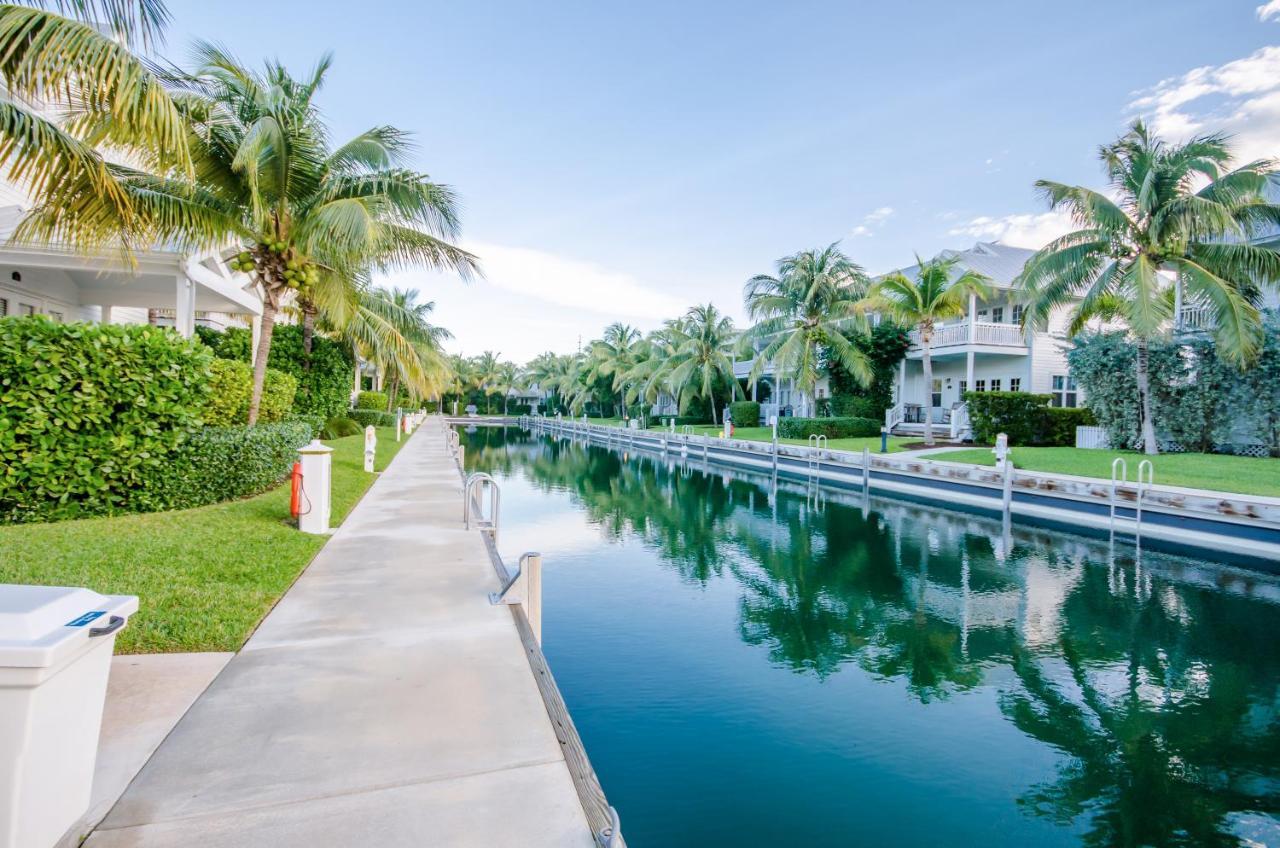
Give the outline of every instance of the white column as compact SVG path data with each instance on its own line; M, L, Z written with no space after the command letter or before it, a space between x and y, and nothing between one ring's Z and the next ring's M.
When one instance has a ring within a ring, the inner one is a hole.
M970 294L969 300L968 321L969 326L968 341L971 345L975 341L976 309L976 295Z
M975 355L973 351L969 350L966 357L966 387L967 391L974 391L974 379Z
M190 338L194 333L195 293L194 288L195 284L184 273L177 276L176 287L175 329L185 338Z
M905 402L906 384L906 376L907 358L904 356L900 362L898 391L896 399L896 405L900 406Z
M261 336L262 328L262 317L259 313L251 316L250 322L251 330L250 365L256 364L256 357Z
M100 307L100 324L111 324L113 315L113 307L110 305L104 305Z

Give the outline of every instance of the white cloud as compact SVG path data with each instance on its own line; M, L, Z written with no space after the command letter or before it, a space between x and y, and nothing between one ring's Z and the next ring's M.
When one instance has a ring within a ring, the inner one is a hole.
M1050 241L1076 228L1068 215L1060 210L1037 214L1015 214L996 217L990 216L980 216L949 230L948 235L963 235L982 241L997 241L1011 246L1038 249Z
M849 237L871 237L876 229L880 228L896 211L890 206L882 206L864 216L861 224L855 226L849 233Z
M1267 46L1245 57L1216 66L1204 66L1165 80L1139 94L1129 105L1133 112L1146 118L1156 133L1171 141L1182 141L1196 134L1223 131L1233 136L1233 150L1239 163L1280 155L1280 46ZM1273 0L1258 9L1259 18L1265 19L1280 15L1280 0Z
M682 300L643 284L627 274L602 268L590 263L534 249L483 243L466 243L465 248L478 255L487 282L497 288L557 305L612 316L626 316L630 319L664 319L681 313L688 307Z
M1256 10L1259 20L1264 22L1274 18L1280 18L1280 0L1272 0L1262 5L1258 6Z

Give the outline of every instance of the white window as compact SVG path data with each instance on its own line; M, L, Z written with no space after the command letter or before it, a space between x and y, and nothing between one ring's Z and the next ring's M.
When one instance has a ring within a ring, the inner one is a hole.
M988 314L989 314L987 309L982 309L977 311L976 320L984 322L988 321Z
M1021 378L1014 377L1010 379L1010 392L1021 392Z
M959 380L959 391L962 398L968 389L968 385L966 380Z
M1016 324L1021 324L1023 319L1024 311L1024 307L1021 305L1015 305L1012 309L1012 322Z
M1052 380L1052 405L1056 407L1064 407L1073 408L1078 405L1078 392L1075 378L1068 375L1053 375Z
M54 321L58 323L64 323L64 313L57 311L50 311L48 314L50 318Z
M0 298L0 318L6 317L8 314L8 300L4 298Z
M992 307L992 321L995 323L1004 323L1004 307Z
M937 408L942 407L942 394L943 380L934 378L932 382L931 401L931 406Z
M999 378L993 378L991 381L991 391L996 392L1002 391L1002 380Z
M27 317L34 316L36 312L35 306L31 305L32 304L19 303L18 308L18 315Z
M979 379L975 381L975 391L980 392L986 391L986 379Z

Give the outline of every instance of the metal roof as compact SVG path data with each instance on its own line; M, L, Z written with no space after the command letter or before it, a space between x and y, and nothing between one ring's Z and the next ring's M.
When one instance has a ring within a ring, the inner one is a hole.
M992 287L1004 289L1011 288L1015 279L1021 272L1027 261L1035 254L1034 250L1006 245L999 242L980 242L965 250L943 250L935 258L958 258L954 275L958 276L966 271L972 271L990 278ZM899 270L909 278L914 279L919 270L919 265L913 265Z

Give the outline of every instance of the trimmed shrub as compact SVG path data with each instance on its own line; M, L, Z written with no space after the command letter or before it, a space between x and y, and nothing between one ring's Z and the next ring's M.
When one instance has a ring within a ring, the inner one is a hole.
M328 440L362 434L363 429L360 424L348 417L335 417L328 420L325 424L320 438Z
M1086 407L1069 408L1047 407L1044 411L1043 425L1036 444L1044 446L1059 446L1074 447L1076 443L1076 428L1080 426L1097 426L1097 421L1092 411Z
M361 391L356 398L355 409L373 410L387 412L388 397L384 392L374 391Z
M880 421L868 418L850 417L808 418L784 417L778 419L778 434L780 438L806 439L811 435L818 434L833 438L847 438L873 436L878 436L882 425Z
M730 404L730 417L735 427L760 427L760 404L753 401L740 401Z
M311 439L320 438L320 434L323 430L326 422L324 418L318 415L302 414L292 413L286 420L286 422L296 422L306 424L311 432Z
M854 417L883 420L884 408L877 397L849 395L839 395L831 398L831 406L832 414L838 417Z
M1088 408L1056 408L1050 406L1051 395L1019 392L967 392L964 397L968 408L975 442L994 443L998 434L1003 431L1008 437L1010 445L1075 446L1075 427L1096 424L1093 414Z
M377 427L394 427L396 423L396 415L379 410L361 409L348 410L347 417L354 421L362 428L369 425Z
M38 521L133 511L153 479L172 473L171 455L189 432L198 428L208 398L210 353L201 343L184 339L170 329L141 325L60 324L38 317L0 319L0 521Z
M210 395L203 414L204 423L213 426L233 426L246 423L252 392L252 369L247 363L223 359L214 359L210 365ZM259 421L268 423L283 420L291 410L298 383L290 375L268 368L264 382L264 390L259 412Z
M1022 392L981 392L972 391L964 393L964 400L967 404L974 440L983 443L994 443L998 433L1005 432L1011 445L1028 445L1036 443L1044 426L1045 412L1051 400L1051 395Z
M351 352L346 346L320 335L313 336L309 368L303 353L302 329L300 325L278 324L274 327L268 366L292 377L298 382L293 407L295 413L319 415L326 419L343 413L350 403L354 364ZM198 337L212 348L217 357L249 363L250 359L251 333L247 329L233 328L220 332L198 328Z
M143 494L143 511L189 508L257 494L270 488L287 476L297 456L297 450L312 439L312 430L307 422L293 421L246 427L206 427L189 435L178 448L169 464L169 472L156 477Z

